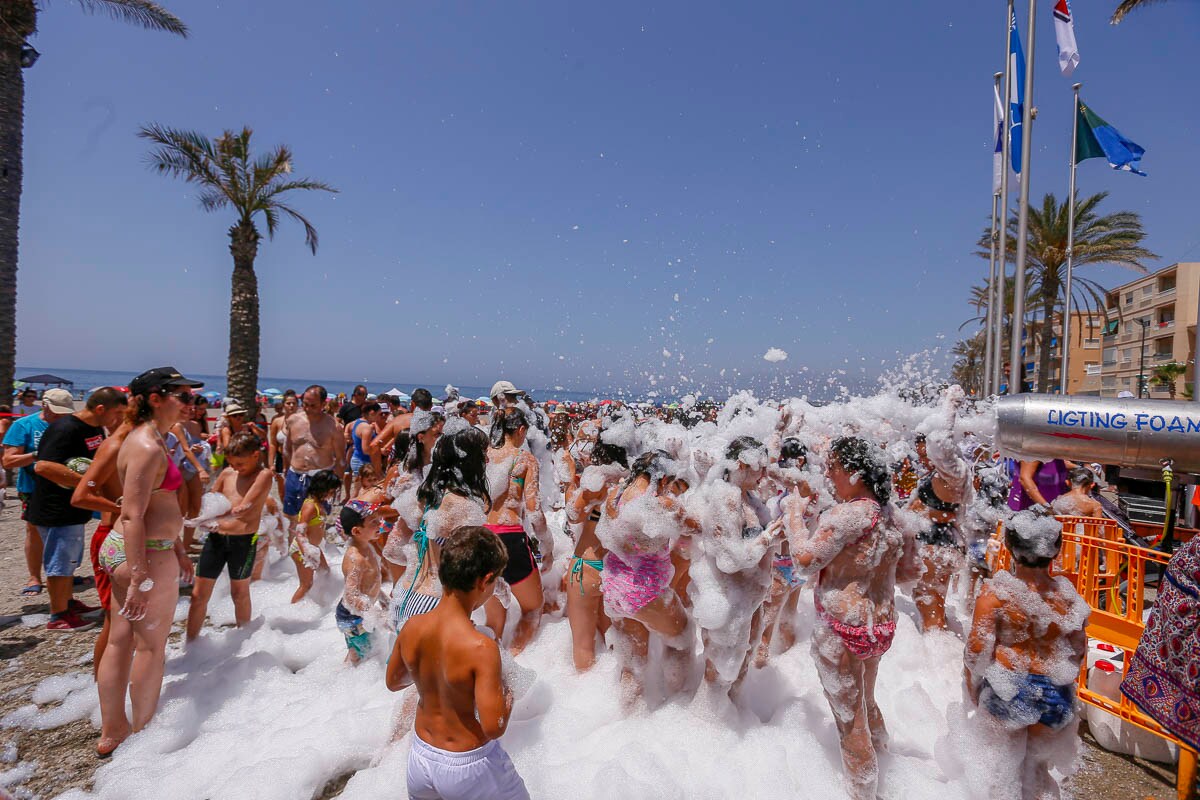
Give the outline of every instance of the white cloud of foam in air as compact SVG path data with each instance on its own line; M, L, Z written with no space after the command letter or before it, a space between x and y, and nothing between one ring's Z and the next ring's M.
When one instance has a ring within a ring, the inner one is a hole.
M764 354L763 359L769 362L782 362L788 358L788 353L780 348L772 347Z

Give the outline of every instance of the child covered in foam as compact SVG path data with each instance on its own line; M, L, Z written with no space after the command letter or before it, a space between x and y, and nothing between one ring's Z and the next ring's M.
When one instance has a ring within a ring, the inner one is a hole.
M760 441L749 436L739 436L725 449L726 467L717 473L722 477L696 490L704 502L692 504L694 508L703 508L703 534L698 539L700 547L694 549L690 568L691 580L689 592L696 621L701 630L708 681L735 687L748 668L750 646L761 638L762 606L771 587L773 558L777 553L781 528L767 529L771 514L756 492L766 473L769 453Z
M1021 764L1021 798L1059 797L1059 790L1049 771L1060 750L1056 743L1074 744L1076 718L1076 682L1086 650L1085 626L1091 609L1065 577L1052 577L1048 569L1061 548L1061 526L1054 518L1027 511L1018 513L1005 526L1005 543L1013 558L1012 572L1001 572L985 582L976 601L972 627L965 649L967 691L996 735L1005 736L1024 755ZM1008 784L1013 776L996 776Z

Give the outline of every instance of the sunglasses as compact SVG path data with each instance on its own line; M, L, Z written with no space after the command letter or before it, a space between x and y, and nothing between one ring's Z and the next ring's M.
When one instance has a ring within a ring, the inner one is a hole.
M184 405L188 405L192 403L194 398L193 394L187 391L175 392L165 388L158 390L159 394L163 396L173 395L177 399Z

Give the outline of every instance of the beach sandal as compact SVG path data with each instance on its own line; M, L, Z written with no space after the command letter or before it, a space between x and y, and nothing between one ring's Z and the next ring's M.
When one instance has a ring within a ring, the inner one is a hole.
M40 583L36 583L32 584L29 584L22 588L19 593L20 596L35 596L42 593L44 589L43 585Z

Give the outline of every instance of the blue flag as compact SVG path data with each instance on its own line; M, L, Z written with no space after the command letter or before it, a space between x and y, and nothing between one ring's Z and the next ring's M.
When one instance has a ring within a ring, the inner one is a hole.
M1010 22L1009 65L1009 83L1007 95L1010 111L1010 155L1013 172L1019 176L1022 171L1021 157L1022 151L1023 116L1025 73L1026 66L1017 26L1015 11Z

